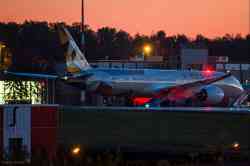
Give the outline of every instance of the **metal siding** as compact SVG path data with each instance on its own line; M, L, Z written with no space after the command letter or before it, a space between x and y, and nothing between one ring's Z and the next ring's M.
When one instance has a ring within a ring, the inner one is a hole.
M47 151L50 157L53 157L56 151L56 146L57 126L57 107L44 106L41 106L37 107L33 107L32 110L32 118L31 123L32 127L31 132L31 138L32 149L43 148Z
M3 129L4 139L3 141L4 145L4 149L6 149L8 153L9 141L9 139L12 138L22 138L23 140L23 147L24 145L26 149L29 154L31 151L31 139L30 134L31 130L30 117L31 105L5 105L4 110L4 116L3 122L4 120ZM16 106L16 122L14 126L9 125L12 124L14 120L13 119L13 111L15 108Z

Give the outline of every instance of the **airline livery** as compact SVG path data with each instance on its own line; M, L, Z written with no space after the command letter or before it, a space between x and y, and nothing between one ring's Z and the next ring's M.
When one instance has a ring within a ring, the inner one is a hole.
M114 69L92 68L66 28L62 26L58 26L59 37L66 60L66 64L67 74L62 77L54 75L50 75L26 73L19 73L7 71L4 73L19 76L25 76L37 78L57 79L57 78L65 80L67 83L82 87L87 91L104 95L129 95L131 100L134 100L134 104L143 105L147 107L154 106L164 106L185 105L196 106L194 105L203 106L228 106L244 91L239 81L229 73L225 73L213 71L180 70L168 70L146 69Z

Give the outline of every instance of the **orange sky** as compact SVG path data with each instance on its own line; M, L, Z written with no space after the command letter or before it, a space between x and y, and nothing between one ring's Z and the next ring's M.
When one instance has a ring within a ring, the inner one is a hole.
M233 34L240 33L244 35L250 32L249 24L250 20L250 9L249 0L85 0L86 4L86 9L85 13L86 17L86 22L91 28L95 29L105 26L109 26L124 30L132 34L139 33L148 35L158 31L159 30L165 30L167 34L172 35L172 34L183 33L189 36L193 36L199 33L209 37L221 36L227 33ZM15 21L22 22L25 20L45 20L49 22L63 21L68 23L79 22L80 18L80 10L81 0L1 0L0 11L0 21Z

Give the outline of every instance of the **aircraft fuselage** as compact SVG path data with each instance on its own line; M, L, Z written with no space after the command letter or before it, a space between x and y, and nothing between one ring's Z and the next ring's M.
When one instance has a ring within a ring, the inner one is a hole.
M131 92L135 95L140 96L150 96L156 92L156 91L161 89L192 82L209 78L214 77L218 77L223 75L226 73L213 71L209 72L205 71L187 70L168 70L146 69L91 69L87 72L93 73L93 76L89 78L86 82L89 88L88 90L95 90L96 87L94 85L98 86L97 82L105 82L108 86L112 87L112 94L115 95L123 94ZM212 84L222 88L226 92L228 96L236 96L240 94L243 90L243 89L240 83L233 75L223 80L217 82Z

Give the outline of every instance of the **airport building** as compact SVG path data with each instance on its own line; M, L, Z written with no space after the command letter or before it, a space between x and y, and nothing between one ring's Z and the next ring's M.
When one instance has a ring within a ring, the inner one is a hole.
M6 103L13 104L40 104L51 103L49 104L55 103L55 80L44 79L34 78L20 77L16 77L4 74L4 71L10 68L12 64L13 59L12 58L12 54L10 50L6 44L2 42L0 42L0 90L1 88L0 97L0 104L8 104Z
M181 51L180 55L181 59L182 69L194 69L201 70L205 69L207 64L208 64L208 49L198 49L182 48Z
M2 160L30 160L31 157L42 151L51 159L56 155L57 148L64 147L65 152L70 152L72 147L79 147L83 152L84 148L91 150L103 151L120 149L123 152L149 152L171 154L189 154L194 152L204 154L217 154L219 152L225 154L230 154L240 153L245 154L249 153L250 143L250 136L248 132L250 126L249 121L249 111L243 109L236 111L221 108L214 108L210 110L199 108L181 108L149 109L146 111L142 108L82 107L72 107L53 105L0 105L0 155Z

